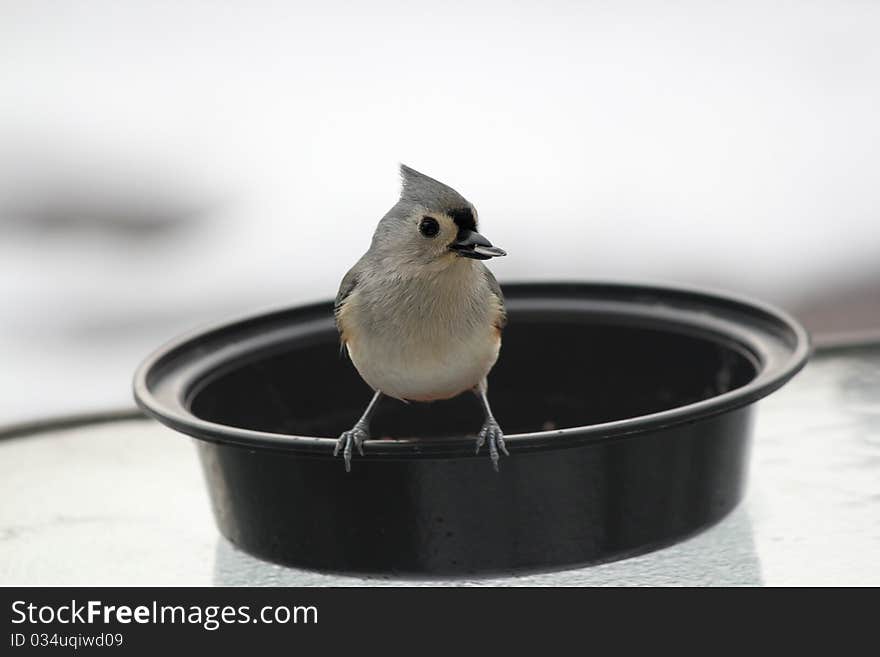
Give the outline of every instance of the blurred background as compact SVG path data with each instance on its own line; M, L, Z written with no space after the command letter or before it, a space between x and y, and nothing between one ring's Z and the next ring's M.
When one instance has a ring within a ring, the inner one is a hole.
M492 265L500 280L609 279L696 284L759 297L796 313L821 340L880 331L880 4L868 2L718 3L692 2L342 2L0 1L0 424L130 404L130 378L139 361L161 342L200 324L273 306L333 298L342 275L367 247L375 223L397 198L399 161L455 186L480 209L482 232L511 254Z

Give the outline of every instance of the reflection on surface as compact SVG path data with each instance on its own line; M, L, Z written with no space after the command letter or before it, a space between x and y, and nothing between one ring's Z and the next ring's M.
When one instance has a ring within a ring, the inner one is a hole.
M762 584L760 560L756 552L748 511L741 505L717 525L681 543L644 555L620 561L583 568L515 577L418 580L397 580L385 578L364 578L320 573L287 567L262 561L243 552L221 537L217 539L215 554L214 583L219 586L358 586L368 585L383 586L455 585L462 586L586 586L619 585L697 586L704 585L729 586Z

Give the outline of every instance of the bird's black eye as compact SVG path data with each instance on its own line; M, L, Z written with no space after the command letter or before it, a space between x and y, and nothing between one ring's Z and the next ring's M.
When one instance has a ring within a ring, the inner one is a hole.
M439 233L440 229L438 221L432 217L427 216L423 217L419 225L419 230L422 235L429 238L434 237Z

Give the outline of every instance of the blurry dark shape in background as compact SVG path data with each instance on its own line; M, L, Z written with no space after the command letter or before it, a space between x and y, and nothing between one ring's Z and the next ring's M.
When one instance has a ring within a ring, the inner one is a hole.
M139 246L141 241L166 238L181 239L173 233L192 228L209 213L215 212L221 201L210 198L190 181L175 176L165 163L144 161L140 158L82 144L52 149L35 135L29 140L21 136L15 139L0 139L0 233L5 241L20 239L70 239L74 246L79 239L107 238Z
M223 209L231 205L222 195L207 189L197 176L174 170L166 163L85 144L47 147L42 138L0 139L0 295L0 348L6 357L0 376L0 425L19 419L37 419L52 414L95 410L129 403L123 373L158 342L199 322L234 312L235 304L226 303L221 295L185 291L176 297L174 291L184 286L201 259L201 247L211 244L212 236L224 235ZM84 377L83 385L70 385L76 372Z
M13 201L0 208L0 219L4 225L1 230L10 235L18 233L41 239L63 238L73 236L103 235L127 242L139 243L143 240L174 239L178 231L190 228L204 215L208 208L200 207L188 207L182 203L176 204L173 199L157 199L152 202L134 202L122 198L114 199L89 197L78 193L70 194L48 192L38 198L22 201Z

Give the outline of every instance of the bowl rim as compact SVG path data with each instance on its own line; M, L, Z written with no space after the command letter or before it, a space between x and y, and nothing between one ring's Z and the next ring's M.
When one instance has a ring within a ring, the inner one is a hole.
M769 362L760 363L752 380L733 390L692 403L652 413L602 423L504 436L510 452L563 448L638 435L732 411L755 402L781 387L804 367L812 351L809 333L794 317L772 305L742 295L690 286L609 281L553 281L545 282L509 282L502 285L509 309L528 301L548 303L569 301L601 308L603 296L609 313L624 313L682 329L692 326L745 347L776 349ZM300 317L299 324L332 321L332 302L324 302L280 307L241 315L192 330L163 344L143 360L135 372L132 389L136 403L146 414L175 430L198 439L247 447L311 453L331 457L336 438L273 433L220 424L199 418L190 411L186 400L197 383L176 372L179 380L174 382L172 404L156 396L150 384L151 379L170 379L174 373L173 360L205 340L292 315ZM452 438L419 438L368 440L365 445L366 458L412 458L438 456L474 456L473 437L463 436ZM225 359L217 358L218 367Z

